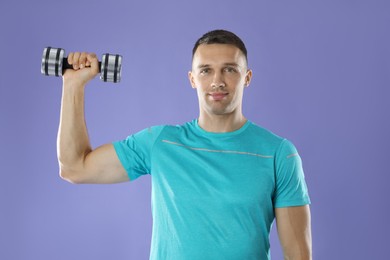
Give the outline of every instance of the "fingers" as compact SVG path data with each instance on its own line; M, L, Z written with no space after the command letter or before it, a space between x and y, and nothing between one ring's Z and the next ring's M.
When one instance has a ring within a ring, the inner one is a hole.
M79 61L79 65L80 69L84 68L86 64L86 62L87 54L84 52L80 54Z
M67 60L68 60L68 64L72 65L73 63L74 53L70 52L72 53L69 53Z
M86 67L91 67L94 69L98 68L98 60L96 54L92 53L81 52L76 52L72 53L69 53L68 57L67 59L69 64L72 65L74 70L82 69Z
M76 70L80 69L79 68L79 64L80 52L76 52L72 53L69 53L68 58L68 63L71 65L73 65L73 69Z

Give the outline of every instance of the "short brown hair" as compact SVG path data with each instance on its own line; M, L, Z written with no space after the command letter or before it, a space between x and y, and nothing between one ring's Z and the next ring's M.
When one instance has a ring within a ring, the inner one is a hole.
M236 46L237 48L241 50L245 57L246 61L248 61L247 56L247 50L243 41L235 34L229 31L220 29L218 30L209 31L197 40L193 48L192 53L192 57L193 57L199 45L206 44L228 44Z

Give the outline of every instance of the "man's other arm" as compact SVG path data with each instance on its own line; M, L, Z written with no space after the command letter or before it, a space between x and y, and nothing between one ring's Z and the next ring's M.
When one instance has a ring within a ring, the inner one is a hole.
M312 260L312 250L311 227L311 220L309 204L304 206L277 208L275 210L277 228L280 242L283 249L284 257L285 260Z

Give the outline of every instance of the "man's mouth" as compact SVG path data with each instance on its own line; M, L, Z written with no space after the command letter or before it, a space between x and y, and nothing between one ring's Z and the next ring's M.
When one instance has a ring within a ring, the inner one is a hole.
M228 94L229 93L223 92L214 92L209 94L212 98L212 99L216 101L224 99Z

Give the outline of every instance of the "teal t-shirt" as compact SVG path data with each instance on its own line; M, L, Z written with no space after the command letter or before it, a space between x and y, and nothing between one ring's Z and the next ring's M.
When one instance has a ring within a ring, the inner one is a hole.
M209 133L198 126L197 119L180 126L157 126L146 129L114 144L118 156L129 176L130 180L134 180L143 175L150 174L152 183L152 205L153 227L150 260L213 260L217 259L232 260L270 259L269 233L274 219L274 207L300 206L310 203L300 157L294 145L290 142L249 121L238 130L226 133Z

